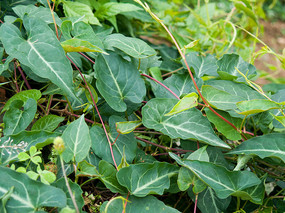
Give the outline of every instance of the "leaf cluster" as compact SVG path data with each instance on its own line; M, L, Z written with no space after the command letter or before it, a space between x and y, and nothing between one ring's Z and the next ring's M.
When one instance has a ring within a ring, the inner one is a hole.
M1 209L5 212L104 212L108 213L127 212L190 212L198 209L202 212L284 212L285 158L285 86L281 84L268 84L262 88L254 82L258 77L258 72L252 63L258 56L267 53L273 54L285 67L285 55L276 53L265 45L263 50L256 53L251 38L258 39L251 31L260 27L258 20L263 14L258 9L261 3L245 1L234 1L226 7L232 8L226 14L218 3L206 1L193 7L183 5L183 1L150 1L150 6L138 0L104 1L79 0L29 1L23 3L6 0L1 6L2 20L0 28L0 74L4 81L1 85L9 97L1 109L2 116L0 146L0 193Z

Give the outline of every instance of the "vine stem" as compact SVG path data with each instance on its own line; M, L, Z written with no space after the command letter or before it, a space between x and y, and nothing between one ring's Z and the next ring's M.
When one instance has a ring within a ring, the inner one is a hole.
M185 152L183 153L190 152L195 152L192 150L186 150L174 148L172 148L161 145L151 142L145 139L140 138L136 136L135 137L135 138L146 143L150 144L163 149L166 150L176 151L181 152Z
M18 62L15 62L18 70L19 70L20 73L26 85L29 90L32 89L27 80L22 69L21 68Z
M19 93L20 89L19 91L19 87L17 81L17 74L16 69L16 65L14 62L14 74L15 80L16 92Z
M77 205L76 201L71 189L68 181L67 176L65 172L64 165L62 157L62 155L59 155L62 169L63 174L66 184L67 189L68 187L68 191L72 200L72 201L77 213L79 213L80 212Z
M81 52L77 52L84 57L89 61L94 64L95 64L95 61L94 61L84 54Z
M128 202L128 198L130 194L130 192L128 192L124 206L122 213L123 213L127 212L126 211L125 212L126 208Z
M201 98L207 107L215 114L227 123L237 131L247 140L246 136L241 132L239 130L237 127L221 115L212 108L202 94L195 80L190 68L188 64L185 56L176 40L165 24L164 24L162 20L157 17L150 9L148 5L149 4L143 3L139 0L133 0L136 2L140 4L152 17L154 19L163 27L170 37L179 53L183 60L185 64L189 74L198 93Z
M181 99L170 89L165 85L159 81L150 76L145 74L141 74L141 75L146 77L156 82L162 86L166 89L179 100Z
M59 38L57 26L54 15L53 11L54 7L52 9L49 1L50 0L47 0L48 5L51 12L51 13L53 20L55 28L56 34L56 35L59 41Z
M51 107L50 111L62 113L72 116L76 117L77 118L81 117L80 116L76 114L74 114L66 110L62 110L52 109ZM95 122L89 119L85 118L84 118L86 122L88 122L92 124L96 123Z
M91 97L93 103L102 125L106 136L109 144L111 155L116 169L118 172L118 167L115 160L111 142L107 131L105 125L98 109L94 98L90 89L86 81L86 80L82 74L80 70L74 62L66 55L66 56L69 60L74 66L78 71L82 78L84 82L85 86L87 89Z
M198 198L198 194L196 194L195 197L195 202L194 209L194 213L196 213L197 209L197 204Z

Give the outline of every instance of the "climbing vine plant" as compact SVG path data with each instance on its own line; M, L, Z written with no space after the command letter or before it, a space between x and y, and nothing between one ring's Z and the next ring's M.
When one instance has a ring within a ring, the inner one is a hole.
M250 46L251 42L260 41L257 36L244 28L258 29L257 6L246 1L232 1L230 13L224 14L218 4L198 1L197 9L178 10L183 2L167 3L172 7L168 17L164 3L157 0L149 4L139 1L103 1L77 0L29 1L2 1L1 6L0 48L1 52L0 74L3 78L1 85L9 99L5 101L1 111L2 116L0 146L0 191L1 209L5 212L102 212L108 213L127 212L223 212L284 212L285 169L285 118L284 114L285 85L272 83L262 88L254 82L259 73L251 62L264 53L274 54L284 67L285 55L277 54L265 44L261 51L254 53L254 44ZM245 26L238 25L232 17L239 18ZM180 20L169 21L174 14L179 16ZM217 20L217 14L227 17L223 20ZM162 42L152 42L152 38L161 38ZM184 37L174 29L182 29ZM239 39L240 35L247 36L245 41ZM158 15L150 9L157 8Z

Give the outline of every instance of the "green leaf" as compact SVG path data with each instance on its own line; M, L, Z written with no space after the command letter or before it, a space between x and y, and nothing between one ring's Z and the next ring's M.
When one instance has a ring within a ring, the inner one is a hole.
M61 28L63 35L64 36L66 40L72 39L72 37L80 40L88 42L94 46L95 46L101 49L103 48L103 44L99 37L98 36L94 31L92 27L88 24L78 20L74 21L73 22L69 20L65 20L62 24Z
M273 109L281 109L281 105L273 101L266 99L256 99L248 101L243 101L239 102L236 104L239 110L241 111L240 114L245 115L249 115L266 111Z
M3 213L7 213L7 211L5 207L7 202L10 198L13 192L14 188L14 186L12 186L6 193L1 196L3 197L0 197L0 201L1 199Z
M89 83L87 81L87 84L90 90L92 95L95 102L96 104L98 101L98 95L96 91L93 86ZM87 98L89 103L93 105L94 105L92 98L88 89L86 87L85 92L86 98Z
M126 12L139 11L143 9L133 4L125 3L109 2L105 2L107 3L102 4L97 8L96 9L95 16L101 19L103 19L113 17L118 14Z
M85 160L83 161L81 161L78 165L78 169L79 171L77 172L77 176L81 176L82 174L82 176L95 177L99 177L100 175L95 166L89 163Z
M11 135L3 137L0 140L0 153L1 151L0 160L1 164L4 166L17 159L19 153L21 152L25 152L33 145L39 148L44 147L39 145L44 144L45 144L45 141L49 138L58 136L58 134L44 131L23 131L15 135Z
M82 40L77 38L71 38L73 39L66 40L62 42L61 41L61 45L65 51L66 52L97 52L106 54L102 49L94 45L93 45L87 41Z
M192 80L191 79L190 75L187 73L183 74L173 74L173 75L162 82L164 84L171 90L179 97L181 97L192 92L196 92L196 90ZM160 85L152 81L150 81L155 97L160 98L174 98L173 94L172 94L167 90ZM201 87L203 83L202 79L198 78L194 78L199 88L201 88Z
M137 147L137 142L134 136L134 133L130 133L125 135L120 135L115 143L112 147L115 160L118 166L121 162L121 160L125 152L127 162L131 164L136 155ZM108 142L104 131L101 127L97 126L93 126L90 130L90 133L92 141L92 148L97 156L106 161L110 163L114 164L111 154ZM124 122L125 120L117 116L114 115L109 118L110 130L110 132L109 136L111 141L112 144L118 135L118 133L116 130L116 123L119 122Z
M151 67L149 70L150 73L152 77L161 82L163 81L163 80L160 68L158 67Z
M146 93L145 85L143 80L140 76L139 72L136 67L132 64L128 62L123 59L118 55L112 53L109 55L99 55L96 61L94 68L96 72L97 79L96 84L97 88L106 101L110 106L110 107L119 112L124 112L127 108L126 102L131 101L129 102L136 103L141 103ZM104 72L101 71L104 70Z
M85 23L89 23L95 25L101 25L99 21L94 15L92 11L92 8L85 4L79 2L63 1L63 7L66 17L79 17L84 16L83 20Z
M23 19L26 14L30 17L34 17L35 18L40 19L48 24L54 23L53 16L52 18L51 12L49 8L40 7L36 7L36 6L29 4L31 5L19 5L17 6L12 8L15 13L22 19ZM54 17L57 25L60 26L62 22L61 20L55 12L53 12Z
M139 120L135 120L137 121L131 121L117 122L116 125L116 129L118 133L123 134L128 134L135 130L138 127L143 123Z
M64 117L62 117L55 115L47 115L43 117L42 117L34 123L31 130L34 131L40 130L43 131L52 131L57 128L60 123L64 120Z
M269 112L276 120L272 121L274 122L272 123L275 128L284 128L285 126L285 117L281 112L281 110L273 110ZM280 89L273 95L272 95L271 99L276 102L280 103L284 103L285 101L285 89Z
M215 146L226 148L230 148L227 144L217 137L212 129L210 124L208 120L204 117L200 111L195 108L193 108L171 116L164 116L168 112L177 104L178 100L172 99L158 99L156 98L149 101L142 109L142 120L144 125L148 128L154 129L163 133L173 138L191 139L195 139L206 143Z
M134 164L123 168L118 171L117 176L119 183L124 186L130 191L132 195L139 197L144 197L150 194L157 194L162 195L164 190L170 188L170 177L178 173L178 167L172 165L165 162L155 162L151 164L149 163Z
M246 6L243 2L235 2L234 4L238 11L242 11L243 12L248 16L258 25L258 19L255 13L250 6L249 8L247 4Z
M182 161L176 154L170 153L171 157L176 160L177 163L189 169L199 177L199 178L213 189L214 189L217 195L220 199L224 199L231 195L238 196L241 191L250 187L260 184L260 180L256 176L256 175L248 171L230 171L223 167L214 164L209 162L195 161Z
M70 162L68 161L74 160L78 162L82 161L88 154L89 150L91 146L91 139L89 133L89 129L84 119L84 115L83 114L80 118L73 122L67 127L63 133L62 137L64 141L65 146L65 150L62 154L62 156L65 162Z
M216 58L212 55L203 56L199 56L198 53L194 52L190 52L192 53L189 53L185 56L186 58L187 63L194 69L196 77L198 77L200 78L206 75L211 76L218 76L217 71L218 67ZM185 65L183 66L186 68L187 68Z
M70 63L66 57L63 49L54 33L48 25L38 18L24 16L23 23L28 35L27 39L23 38L18 28L11 24L2 24L0 31L0 37L7 53L11 56L19 60L21 64L28 66L35 74L43 78L46 78L50 80L65 92L65 94L75 97L73 89L72 74L72 68Z
M37 104L35 100L33 99L28 99L24 106L23 101L17 100L11 103L10 107L9 108L5 114L3 118L4 125L4 135L9 135L16 134L23 130L25 130L32 121L33 120L37 110ZM21 108L24 107L23 111Z
M261 182L260 184L249 188L244 190L245 192L244 196L241 196L241 198L245 200L249 200L254 203L257 204L262 205L265 193L265 181L267 177L267 174L261 178Z
M224 136L230 140L240 140L242 135L231 126L207 108L205 110L207 117L207 118L210 122L214 124L218 131L222 133ZM225 118L237 127L240 127L242 122L242 119L232 117L226 112L218 110L215 111Z
M263 135L258 137L252 138L244 142L231 151L226 154L237 154L256 155L260 157L260 158L271 157L275 157L280 158L284 163L285 161L285 144L284 142L285 134L271 133L272 134Z
M84 200L82 196L83 191L82 190L80 186L77 183L73 182L69 179L68 178L68 182L74 197L77 205L80 210L83 208L84 204ZM64 179L65 178L61 178L54 183L51 185L53 186L63 190L65 193L67 200L66 206L68 206L72 208L75 208L70 195L67 188L66 183Z
M128 201L129 201L126 206L125 213L145 213L149 212L162 213L179 213L179 211L166 205L161 201L157 198L153 196L147 196L142 198L133 196L129 196ZM124 208L123 207L123 201L118 199L116 200L107 201L110 203L106 211L107 202L102 203L104 204L100 206L100 212L105 213L122 213Z
M25 174L19 173L12 170L4 167L0 167L0 177L1 175L0 184L0 198L12 188L10 187L14 187L13 193L11 195L9 200L6 205L7 212L33 212L37 209L44 207L62 207L66 206L66 197L64 193L61 189L56 188L31 179Z
M135 58L140 58L140 59L148 57L156 54L156 51L152 48L145 42L140 39L137 38L127 37L121 34L110 34L104 41L104 42L106 49L112 49L113 47L117 48L121 50L127 54Z
M180 100L178 102L171 110L171 111L164 115L166 116L170 116L184 111L194 107L198 105L197 101L198 97L199 96L195 93L190 93L185 96Z
M184 191L186 190L191 186L189 185L193 185L193 189L192 187L193 192L197 194L201 192L207 187L193 172L186 168L182 167L181 167L179 171L178 179L177 182L180 190ZM209 162L209 157L206 150L207 148L207 146L203 146L203 147L190 154L186 159L189 160L197 160L202 161Z
M127 191L118 181L116 175L117 172L114 166L103 160L102 159L99 163L99 172L101 176L100 179L105 185L108 189L110 189L113 193L117 193L126 194L127 192Z
M30 159L30 155L26 154L28 153L22 152L20 153L19 153L18 157L19 161L25 161L29 159Z
M209 187L207 187L207 189L200 193L199 192L198 198L197 205L201 212L206 213L218 213L225 212L231 201L231 197L225 198L226 199L221 199L218 197L217 196L214 190ZM195 196L192 191L192 190L188 189L188 194L194 202L195 199Z
M49 184L54 182L56 179L56 175L53 173L49 171L45 170L41 171L38 172L40 176L41 182L46 184L49 185Z
M9 109L11 105L11 104L14 100L18 100L23 101L24 104L31 98L37 101L38 100L41 98L41 93L40 91L35 89L30 89L32 90L27 90L17 93L10 98L9 99L6 103L2 111L3 112Z
M181 191L185 191L186 190L192 185L193 185L192 191L196 194L200 193L207 187L206 184L201 181L193 172L188 169L184 167L181 167L179 171L177 182L178 186Z
M250 64L242 59L242 57L236 54L225 54L217 63L219 68L218 69L218 73L223 80L233 80L237 82L246 82L246 79L236 70L238 70L242 73L250 80L256 76L257 75L256 68L251 64Z
M241 117L241 115L239 115L234 111L237 110L236 103L242 101L257 99L266 99L260 94L254 90L250 87L246 85L224 80L209 80L208 82L207 80L207 85L203 85L202 88L202 94L208 101L213 107L229 112L231 116L237 117Z

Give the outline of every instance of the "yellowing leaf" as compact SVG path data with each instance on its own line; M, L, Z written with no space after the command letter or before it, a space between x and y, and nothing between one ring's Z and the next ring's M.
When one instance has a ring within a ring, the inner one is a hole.
M188 94L181 99L171 110L171 111L164 115L166 116L170 116L181 112L189 109L194 107L198 105L197 101L198 97L199 96L195 93L193 92L189 94Z
M106 54L102 49L94 45L87 41L82 40L77 38L74 38L61 42L61 45L65 51L66 52L98 52Z
M116 125L116 129L118 133L123 134L128 134L132 132L136 128L142 124L142 122L138 120L137 121L133 121L117 122Z
M243 101L239 102L236 104L239 110L241 110L240 114L247 115L258 113L266 111L273 109L279 109L281 108L280 104L270 100L266 99L255 99L253 100L247 101Z

